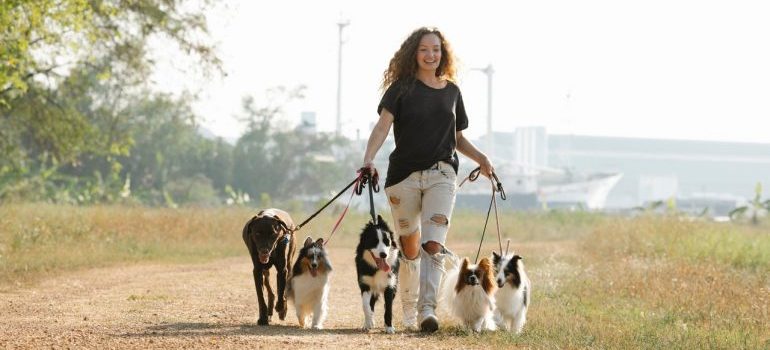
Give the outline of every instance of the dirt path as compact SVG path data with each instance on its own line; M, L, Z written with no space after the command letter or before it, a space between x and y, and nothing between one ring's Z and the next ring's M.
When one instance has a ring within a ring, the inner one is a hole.
M43 281L33 287L0 293L0 348L261 348L349 348L354 347L403 348L411 343L417 348L433 347L420 333L405 332L399 327L401 319L400 301L396 301L394 320L397 327L397 334L387 335L379 328L369 333L361 332L362 315L359 294L355 280L352 249L337 248L330 251L335 270L331 280L330 309L325 331L298 330L292 305L285 321L279 321L276 314L270 327L256 327L257 309L250 262L247 256L225 259L203 264L145 264L97 269L68 274ZM554 254L554 243L529 245L527 249ZM530 271L531 279L535 280L549 271ZM381 303L376 314L377 325L382 326Z

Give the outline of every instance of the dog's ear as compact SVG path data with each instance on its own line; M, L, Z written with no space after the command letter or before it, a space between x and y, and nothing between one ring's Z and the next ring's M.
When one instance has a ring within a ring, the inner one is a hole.
M484 290L489 294L494 291L495 285L493 279L493 269L490 261L487 257L481 259L479 263L479 270L483 272L483 276L481 276L481 283Z
M494 262L495 266L501 259L501 255L498 254L494 251L492 251L493 264Z
M514 255L512 258L512 260L516 261L517 260L524 260L522 259L524 258L519 255Z
M324 243L324 239L322 238L318 238L320 239L316 240L315 244L319 247L323 247Z
M491 270L492 266L490 260L486 257L485 257L481 259L479 263L479 268L483 271L488 273Z
M307 247L311 245L312 243L313 245L313 241L311 237L309 236L308 236L305 241L303 245L303 247Z
M289 233L290 230L289 229L286 224L282 221L281 220L277 220L277 228L282 229L283 229L285 233Z
M462 262L461 266L460 271L466 271L468 268L469 263L469 259L466 257L465 257Z
M257 216L254 216L244 225L243 232L244 235L252 231L250 227L252 224L257 218Z

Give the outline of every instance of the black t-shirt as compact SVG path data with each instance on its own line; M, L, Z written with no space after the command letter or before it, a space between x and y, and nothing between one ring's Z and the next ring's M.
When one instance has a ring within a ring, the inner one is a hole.
M397 184L408 177L412 172L427 169L439 161L445 161L451 164L457 173L459 162L456 152L456 132L468 128L468 121L459 87L450 81L443 89L436 89L426 85L417 78L410 82L400 80L393 83L384 94L377 109L379 115L384 107L394 116L394 127L395 149L390 155L385 187Z

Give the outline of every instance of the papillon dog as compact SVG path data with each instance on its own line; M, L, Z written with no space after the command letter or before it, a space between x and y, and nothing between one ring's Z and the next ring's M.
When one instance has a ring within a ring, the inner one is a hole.
M470 264L468 258L464 258L456 276L457 279L454 290L454 297L451 302L454 315L460 319L464 326L476 332L480 332L483 330L495 330L496 326L493 320L493 314L495 307L495 297L494 295L496 288L494 281L494 272L492 264L488 258L482 258L478 264Z
M326 317L329 286L329 277L332 271L332 267L326 253L323 237L314 242L308 236L299 252L298 258L293 268L287 292L289 298L294 304L300 328L305 328L312 313L312 329L323 329L323 323Z
M493 251L493 262L495 267L496 281L498 288L496 295L496 307L494 319L498 327L520 334L525 324L528 307L530 301L531 285L530 281L525 271L521 256L513 254L508 254L502 257Z

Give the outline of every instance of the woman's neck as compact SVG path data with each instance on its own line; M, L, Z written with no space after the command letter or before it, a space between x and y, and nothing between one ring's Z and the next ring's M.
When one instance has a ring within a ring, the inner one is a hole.
M418 71L414 77L419 80L424 84L435 89L443 89L446 85L446 81L440 77L435 77L435 72L430 72Z
M415 77L424 83L428 85L440 85L442 81L440 78L435 76L435 72L432 72L419 70L416 74Z

